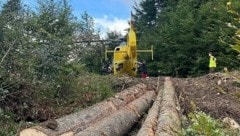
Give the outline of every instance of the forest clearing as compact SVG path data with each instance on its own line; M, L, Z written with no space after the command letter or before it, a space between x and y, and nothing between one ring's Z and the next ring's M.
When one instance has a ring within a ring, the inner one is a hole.
M197 0L193 1L179 0L136 0L132 1L118 0L114 1L108 0L102 0L97 3L93 0L86 1L66 0L1 0L0 5L0 136L38 136L73 136L158 136L162 135L205 136L240 136L240 130L240 57L240 0Z

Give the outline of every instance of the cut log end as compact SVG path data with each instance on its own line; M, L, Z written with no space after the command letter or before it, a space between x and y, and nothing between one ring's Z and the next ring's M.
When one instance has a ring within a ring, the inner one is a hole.
M27 129L26 129L22 131L21 131L19 136L46 136L48 135L34 128L29 128Z
M70 131L70 132L65 133L59 136L74 136L74 132Z
M24 129L24 130L20 132L19 136L51 136L56 134L47 134L42 131L39 130L35 128L27 128L29 129ZM71 132L67 132L60 135L61 136L73 136L74 134L74 132L70 131Z

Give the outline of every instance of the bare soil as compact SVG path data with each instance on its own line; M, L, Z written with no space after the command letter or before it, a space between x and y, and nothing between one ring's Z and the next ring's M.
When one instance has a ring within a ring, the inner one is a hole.
M182 111L182 113L186 115L194 110L199 110L209 114L214 118L219 119L226 117L230 117L240 123L240 86L239 79L237 82L236 78L240 79L240 72L234 72L229 74L223 73L218 73L210 74L203 76L195 78L175 78L173 79L179 99Z
M240 124L240 72L232 72L230 73L218 73L208 74L200 77L190 78L172 78L173 82L175 86L175 90L177 93L182 112L182 114L187 115L195 110L204 112L208 114L212 117L216 119L222 119L225 117L231 117ZM135 81L138 80L138 82L143 82L152 86L157 87L156 83L157 83L158 78L154 78L144 79L135 79ZM163 86L164 81L164 77L159 77L159 87Z

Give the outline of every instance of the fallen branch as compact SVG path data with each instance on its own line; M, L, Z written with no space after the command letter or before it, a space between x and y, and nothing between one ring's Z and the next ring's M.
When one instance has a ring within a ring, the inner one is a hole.
M4 55L1 60L0 65L1 66L4 60L9 53L15 43L17 39L15 39L8 49L6 53Z

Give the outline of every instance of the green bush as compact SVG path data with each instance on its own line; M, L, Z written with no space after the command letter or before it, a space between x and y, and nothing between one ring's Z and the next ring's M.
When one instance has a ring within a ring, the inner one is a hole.
M17 123L13 120L13 116L14 116L11 112L7 112L3 110L0 107L0 136L15 136L19 128L25 124L21 123L23 122Z
M45 99L45 98L58 100L58 103L61 103L61 105L68 104L72 102L76 102L85 103L83 104L91 105L98 102L103 100L113 95L112 87L110 77L108 76L103 76L91 73L86 72L86 71L83 65L79 64L75 64L71 65L68 65L63 68L61 74L55 78L52 82L50 81L44 81L44 85L41 86L43 87L39 87L40 90L36 92L36 97L41 101Z
M74 92L71 97L77 99L79 99L91 105L98 102L103 100L113 95L112 87L110 77L108 76L102 76L94 74L86 74L88 75L83 75L77 78L73 87Z
M189 113L188 118L189 116L189 121L190 125L184 128L183 129L183 136L233 136L237 135L236 136L240 134L239 132L235 131L225 127L222 122L219 121L214 119L205 113L203 112L195 112L193 113Z

